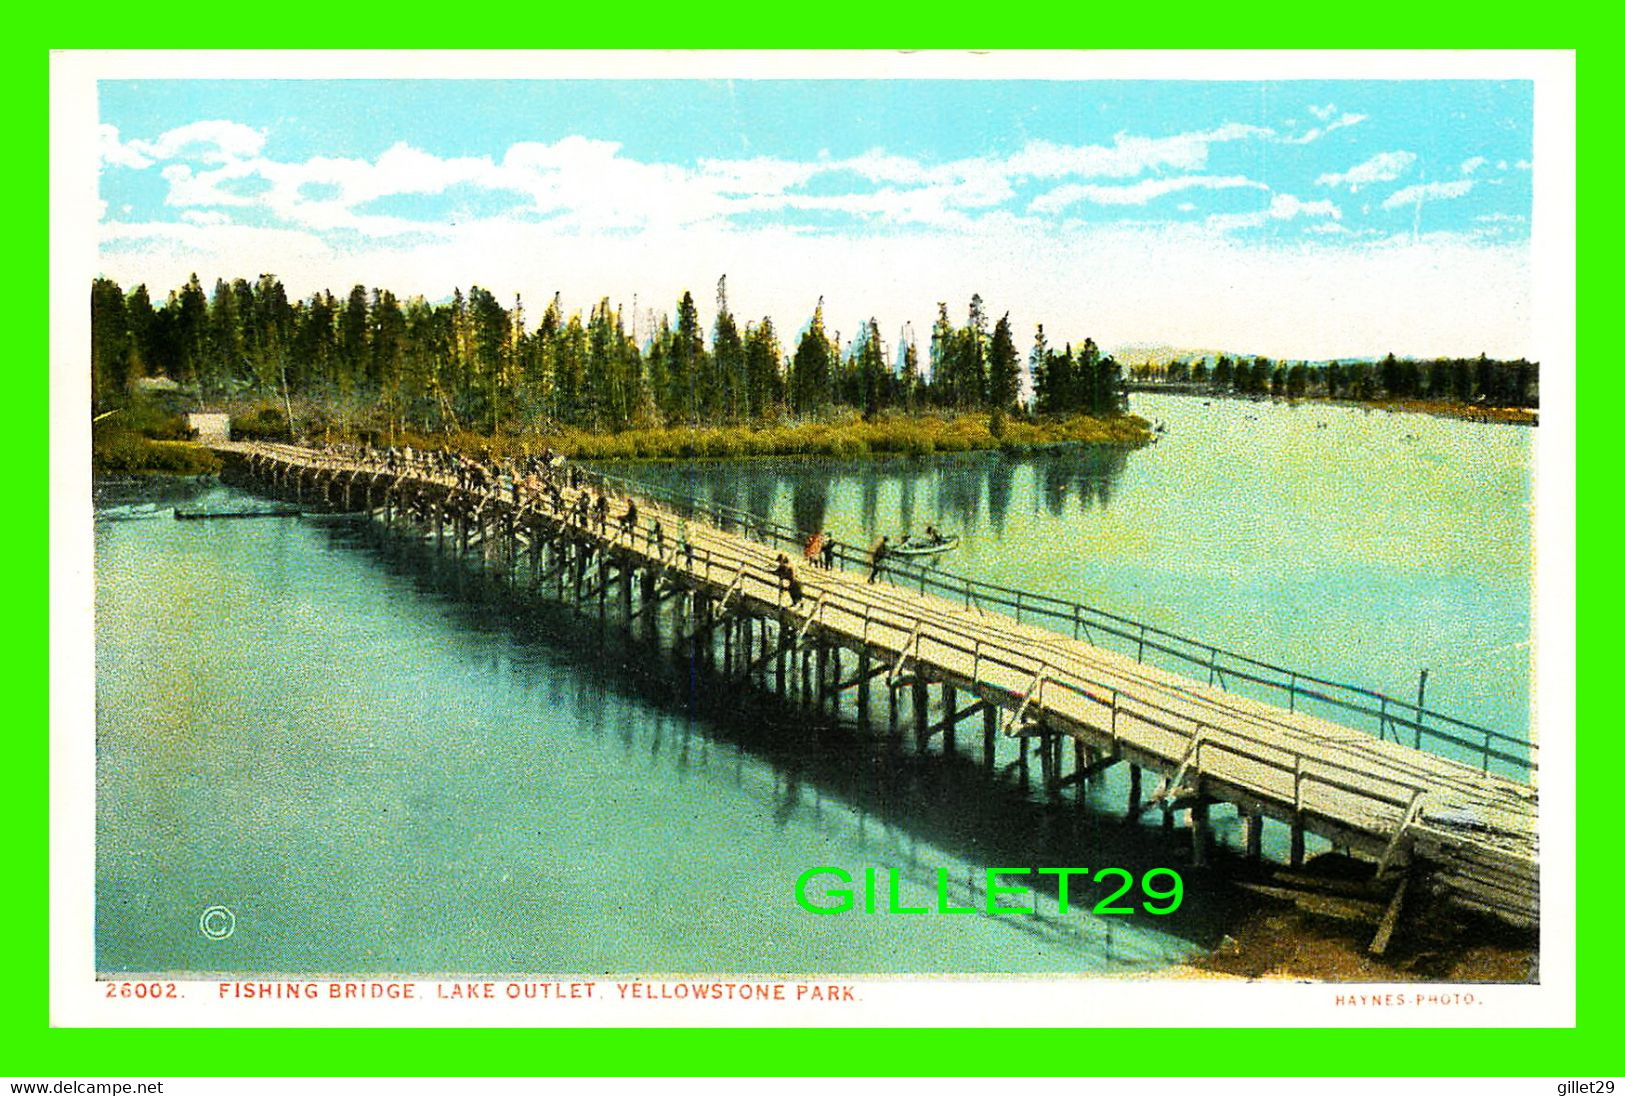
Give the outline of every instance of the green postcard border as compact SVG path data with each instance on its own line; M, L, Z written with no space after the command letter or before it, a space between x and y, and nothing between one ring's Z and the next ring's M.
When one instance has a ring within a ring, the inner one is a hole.
M12 718L0 746L7 782L6 899L0 906L7 961L0 975L0 1077L308 1075L845 1075L1529 1075L1568 1078L1617 1074L1621 956L1598 928L1618 916L1615 788L1596 743L1614 734L1595 692L1576 699L1592 734L1579 742L1578 1027L1535 1030L1245 1029L1072 1031L978 1030L970 1013L964 1030L97 1030L49 1028L47 925L48 536L48 479L24 458L11 482L13 534L1 541L14 626L6 630ZM1504 48L1587 46L1576 59L1596 62L1588 88L1598 97L1609 34L1541 11L1417 9L1393 3L1349 9L1127 8L1110 11L1041 1L1015 9L939 3L914 9L819 5L793 11L740 5L687 12L652 5L641 15L584 8L460 10L274 8L228 9L85 5L33 27L14 28L6 69L11 145L47 154L50 48L158 48L260 45L417 48L571 46L712 48L716 45L848 48L853 41L915 44L978 40L975 48L1167 47L1145 39L1162 34L1190 47L1392 47L1395 36L1428 48L1459 48L1464 41ZM28 257L49 252L47 172L25 154L3 184L22 213L10 232L14 250L6 275L14 308L37 299L39 278ZM44 322L18 342L9 389L16 452L48 452L48 371L49 335ZM1612 583L1592 583L1577 637L1578 671L1600 671L1611 644ZM1580 298L1601 306L1617 280L1612 223L1578 246ZM1580 165L1596 198L1617 157L1609 93L1588 114L1594 139ZM1578 429L1587 471L1576 475L1595 500L1608 438ZM1611 520L1597 502L1589 513L1592 549L1608 545ZM1579 329L1580 345L1599 352L1591 375L1609 367L1598 325ZM1589 553L1576 561L1588 577L1596 570Z

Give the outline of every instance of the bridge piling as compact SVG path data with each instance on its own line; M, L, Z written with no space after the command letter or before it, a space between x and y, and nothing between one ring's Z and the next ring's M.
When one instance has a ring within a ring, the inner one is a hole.
M362 510L386 530L414 530L442 553L449 538L460 556L479 544L477 564L511 587L528 565L530 590L556 589L558 601L587 616L595 593L600 623L610 624L609 585L618 581L620 627L644 616L644 633L714 670L720 658L727 679L754 684L840 718L847 687L860 725L870 725L875 677L886 675L888 739L898 749L903 707L908 707L917 753L941 730L943 757L957 755L957 723L982 709L982 767L1032 791L1034 750L1044 799L1086 806L1107 767L1127 761L1129 818L1160 806L1167 829L1184 810L1194 864L1211 864L1216 847L1211 807L1229 802L1241 817L1238 857L1261 860L1266 819L1289 827L1291 866L1304 864L1309 834L1357 857L1392 859L1397 870L1433 872L1428 884L1516 924L1533 924L1538 910L1534 787L1416 749L1423 732L1420 699L1409 723L1379 693L1362 692L1393 734L1358 734L1303 711L1307 675L1295 674L1277 706L1157 666L1178 638L1154 628L1111 624L1071 607L1066 636L1001 614L1008 601L967 609L940 596L889 582L869 587L844 570L807 572L808 601L790 608L772 568L775 550L694 516L672 560L640 530L581 525L510 486L498 492L454 486L447 473L280 446L227 443L219 447L231 475L243 470L266 491L300 501ZM1077 640L1092 629L1127 637L1127 655ZM1030 594L1015 603L1028 620L1045 618L1044 599ZM1471 726L1428 711L1425 733L1439 739L1445 726ZM1152 802L1144 803L1144 768L1165 778ZM677 524L679 515L649 501L649 517ZM1013 761L995 731L1007 720L1013 733ZM854 651L855 676L843 675L844 646ZM752 536L779 536L771 524L750 524ZM1204 647L1204 674L1213 669L1217 649ZM1151 663L1134 660L1138 641ZM1472 828L1448 820L1473 817Z

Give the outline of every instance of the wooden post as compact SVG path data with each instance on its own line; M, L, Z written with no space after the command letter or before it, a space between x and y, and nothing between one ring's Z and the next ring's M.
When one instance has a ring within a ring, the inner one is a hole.
M776 692L779 698L783 699L786 694L786 664L788 656L788 650L786 644L787 623L782 614L778 619L777 635L778 649L776 657L775 678Z
M915 731L916 751L925 751L928 746L928 722L929 704L928 683L916 674L911 688L912 700L911 707L913 712Z
M1378 930L1369 947L1371 953L1379 956L1384 954L1388 946L1397 923L1408 885L1410 875L1406 874L1400 881L1379 923Z
M1251 860L1260 860L1262 853L1262 841L1263 817L1260 812L1253 811L1243 813L1245 840L1245 849L1247 858Z
M858 654L858 708L860 723L867 728L870 721L870 682L871 656L866 643Z
M1137 817L1142 795L1142 771L1140 766L1136 764L1129 765L1130 773L1130 781L1128 809L1131 817Z
M822 708L826 703L830 692L828 675L829 651L827 643L819 642L816 651L816 690L813 699L815 707Z
M998 709L990 703L983 713L983 767L990 771L994 768L996 754L996 734L998 722Z
M1291 825L1291 840L1290 863L1292 868L1298 868L1303 865L1305 853L1304 842L1304 829L1301 812L1296 812Z
M1209 806L1206 800L1201 797L1200 782L1198 780L1197 799L1189 809L1192 838L1192 865L1198 867L1205 866L1208 861L1208 845L1210 834Z
M641 606L645 619L644 625L645 635L650 642L654 641L658 632L657 577L654 571L648 570L642 574Z
M957 692L953 685L944 683L941 688L941 692L946 724L943 733L943 752L945 756L953 756L955 752L955 716L957 712Z

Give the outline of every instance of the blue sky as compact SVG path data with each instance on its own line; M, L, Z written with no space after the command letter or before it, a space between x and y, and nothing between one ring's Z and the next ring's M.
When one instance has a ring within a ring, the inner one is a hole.
M363 283L440 299L473 282L539 304L557 290L571 308L588 308L602 297L664 311L685 287L709 305L715 279L727 273L733 310L796 330L821 295L834 327L851 331L873 314L887 331L927 331L941 299L959 319L972 291L1029 331L1037 321L1062 340L1090 334L1103 344L1162 343L1294 356L1527 352L1534 85L1492 81L1060 81L898 80L352 81L103 81L98 84L102 272L165 290L195 270L205 281L277 271L295 295Z

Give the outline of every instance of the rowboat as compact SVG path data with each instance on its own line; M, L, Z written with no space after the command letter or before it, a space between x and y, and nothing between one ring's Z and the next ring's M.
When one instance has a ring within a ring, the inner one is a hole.
M891 548L892 554L908 557L921 557L937 555L950 551L958 546L961 538L957 535L947 535L939 541L925 540L913 541L907 538Z

